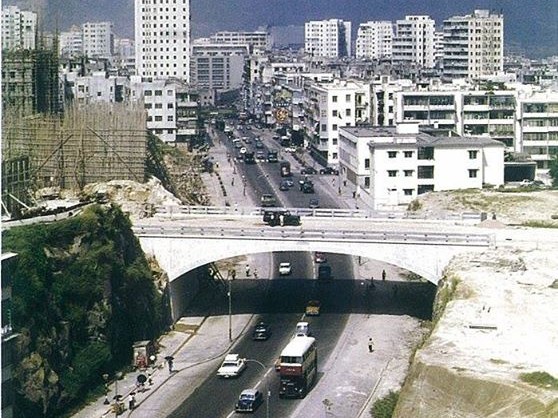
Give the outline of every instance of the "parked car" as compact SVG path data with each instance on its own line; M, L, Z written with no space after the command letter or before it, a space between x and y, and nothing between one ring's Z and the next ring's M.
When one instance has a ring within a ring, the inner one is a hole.
M313 208L319 208L319 200L315 198L313 198L309 200L309 208L315 209Z
M306 316L319 316L320 314L321 303L317 300L311 300L307 302L307 303L305 311Z
M241 392L238 400L235 405L235 412L254 412L263 402L263 395L259 390L255 389L246 389Z
M320 174L337 175L339 174L339 171L337 169L330 167L326 167L322 169L320 169Z
M286 275L290 275L292 271L291 263L289 262L281 262L279 265L279 273L281 276Z
M263 322L259 322L254 328L252 336L253 341L254 340L267 340L271 335L271 329L269 325L267 323Z
M220 368L218 369L217 374L220 377L226 378L235 377L239 376L244 370L246 367L246 363L244 359L240 358L239 354L227 354Z
M305 167L301 170L301 174L304 175L308 175L317 174L317 170L315 168L308 166L306 167Z
M283 180L288 186L289 187L293 187L294 185L294 181L291 179L285 179Z

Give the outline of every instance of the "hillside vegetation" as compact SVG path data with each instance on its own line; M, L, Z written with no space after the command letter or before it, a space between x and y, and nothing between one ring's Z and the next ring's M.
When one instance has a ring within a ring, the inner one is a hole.
M57 417L84 398L88 391L103 384L102 374L107 373L113 378L114 371L131 362L133 341L155 338L163 328L162 295L157 290L149 267L137 240L130 229L130 222L116 206L104 207L96 205L85 209L81 215L53 223L14 228L3 233L3 250L18 252L18 261L13 280L13 328L22 335L19 339L15 375L18 407L25 416Z

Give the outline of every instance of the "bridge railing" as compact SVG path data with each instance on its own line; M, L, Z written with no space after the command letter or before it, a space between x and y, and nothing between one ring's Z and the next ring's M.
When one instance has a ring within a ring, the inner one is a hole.
M134 233L140 237L191 238L219 238L242 239L291 240L365 242L376 242L400 244L417 244L480 246L490 246L492 242L491 236L486 234L446 233L440 232L413 232L391 231L364 231L342 230L321 230L294 228L278 228L268 227L264 228L214 227L195 227L183 226L179 227L142 225L138 224L133 227Z
M318 208L313 209L307 208L272 208L250 207L218 206L156 206L155 211L156 216L177 217L191 215L217 215L261 216L267 210L288 210L292 213L304 217L355 218L384 219L413 219L459 221L471 223L476 223L480 222L486 218L486 214L478 212L466 212L458 214L441 214L437 215L404 211L377 211L358 209Z

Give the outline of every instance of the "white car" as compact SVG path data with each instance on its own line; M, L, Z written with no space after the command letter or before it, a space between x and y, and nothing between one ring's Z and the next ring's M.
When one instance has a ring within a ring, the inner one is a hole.
M290 275L291 273L291 263L287 262L283 262L279 264L279 274L282 275Z
M220 367L217 372L217 376L225 378L236 377L242 373L246 367L245 359L241 358L238 354L228 354Z

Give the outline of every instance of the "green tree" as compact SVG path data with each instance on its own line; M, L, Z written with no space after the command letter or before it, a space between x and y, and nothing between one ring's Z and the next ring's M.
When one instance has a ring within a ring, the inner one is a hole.
M391 418L395 409L398 400L399 392L390 391L385 397L377 400L374 404L371 411L371 416L374 418Z

